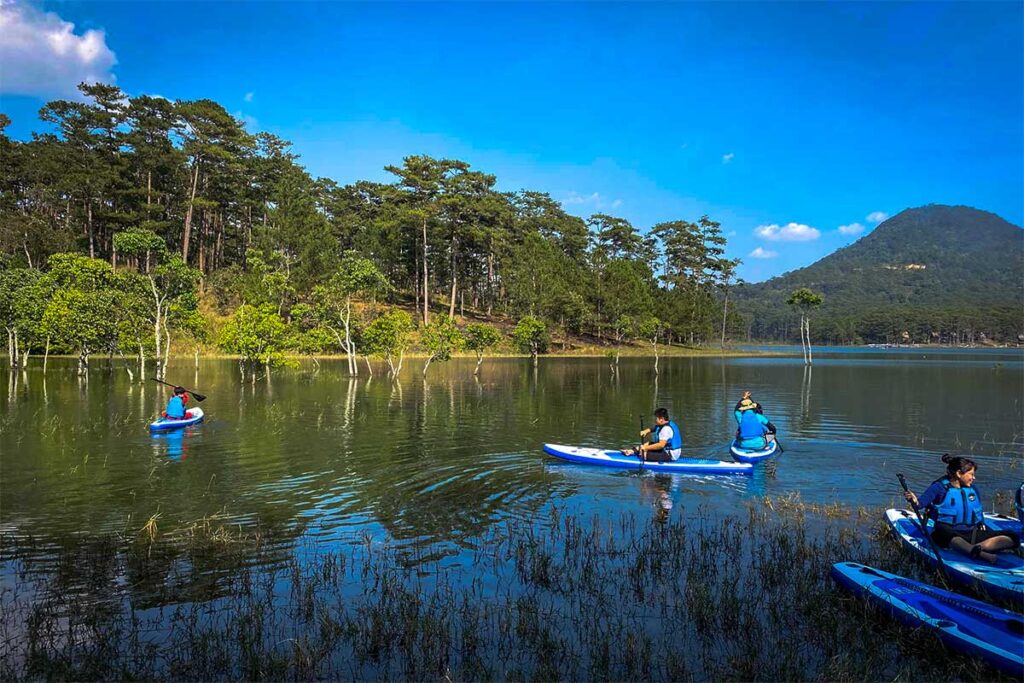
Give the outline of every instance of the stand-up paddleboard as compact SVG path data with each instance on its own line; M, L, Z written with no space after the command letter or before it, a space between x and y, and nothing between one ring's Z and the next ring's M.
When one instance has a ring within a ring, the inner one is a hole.
M768 459L775 455L778 449L778 442L774 439L770 439L766 448L752 450L740 447L736 441L731 444L730 449L731 454L736 461L742 463L753 463Z
M626 456L619 451L594 448L553 444L544 444L543 448L546 453L562 460L583 464L623 469L644 470L663 472L733 475L738 474L752 474L753 465L704 459L681 458L670 462L645 462L634 456Z
M994 597L1014 602L1018 605L1024 604L1024 560L1011 552L997 553L997 563L989 563L979 559L974 559L956 550L938 548L941 558L949 578L966 585L978 587ZM889 509L886 513L886 519L904 546L934 565L936 561L932 545L923 535L915 514L909 510ZM985 515L986 523L990 515Z
M186 411L187 418L183 419L173 419L161 417L149 425L150 431L158 431L184 428L198 423L203 421L204 417L203 409L196 407Z
M1011 611L992 606L984 602L853 562L843 562L834 564L830 574L839 585L886 610L912 628L932 628L944 643L955 650L982 658L999 669L1018 678L1024 678L1024 617Z

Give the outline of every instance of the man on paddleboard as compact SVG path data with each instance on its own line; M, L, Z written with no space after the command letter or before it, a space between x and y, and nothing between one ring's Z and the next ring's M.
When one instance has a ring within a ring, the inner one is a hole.
M173 395L169 400L167 407L163 413L163 417L170 419L186 419L189 417L186 411L185 406L189 399L187 391L182 386L176 386L173 391Z
M624 455L637 455L646 461L655 462L669 462L677 460L681 457L682 440L681 431L676 423L670 419L666 408L658 408L655 412L655 426L651 428L645 428L640 433L641 438L645 438L649 435L656 440L646 443L642 443L639 447L640 453L634 448L621 450Z

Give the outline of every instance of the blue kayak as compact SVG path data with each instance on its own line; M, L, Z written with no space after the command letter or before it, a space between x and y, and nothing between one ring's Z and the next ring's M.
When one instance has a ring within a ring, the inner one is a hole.
M1018 605L1024 604L1024 560L1013 553L1004 552L997 554L998 562L989 563L979 559L975 560L956 550L939 548L939 553L949 578L965 585L980 588L995 598L1011 601ZM886 519L904 546L932 565L937 564L931 542L923 536L915 514L909 510L889 509L886 513ZM985 519L987 524L992 516L986 514Z
M744 463L753 463L768 459L775 455L778 449L778 443L775 439L771 439L765 448L759 449L748 449L740 447L736 441L731 444L730 451L733 457L737 462Z
M733 475L738 474L752 474L753 465L705 459L682 458L669 462L642 462L637 456L626 456L619 451L594 448L553 444L544 444L543 448L546 453L562 460L577 463L623 469L684 473Z
M186 411L187 418L183 419L173 419L161 417L149 425L149 429L152 431L179 429L203 422L204 414L202 408L196 407Z
M966 654L980 657L992 665L1017 678L1024 678L1024 617L1011 611L992 606L984 602L853 562L844 562L833 565L831 572L832 578L844 588L889 612L904 623L914 628L927 628L933 630L947 646Z

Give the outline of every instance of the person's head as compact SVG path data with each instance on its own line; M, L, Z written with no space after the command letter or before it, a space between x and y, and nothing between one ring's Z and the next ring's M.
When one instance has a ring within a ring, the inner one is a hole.
M666 408L659 408L655 410L654 415L656 423L660 425L663 425L669 422L669 414Z
M180 386L175 386L173 391L174 395L182 395L186 393L187 393L185 388Z
M751 391L749 390L745 390L742 395L742 399L747 400L751 399L752 395Z
M944 453L942 460L947 466L947 474L951 481L955 479L962 485L971 486L975 478L976 472L976 463L968 458L956 457Z

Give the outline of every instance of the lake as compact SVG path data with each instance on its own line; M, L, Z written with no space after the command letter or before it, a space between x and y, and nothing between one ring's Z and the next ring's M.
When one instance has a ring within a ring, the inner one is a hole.
M181 432L150 435L146 424L165 406L170 390L152 382L132 382L118 360L110 373L100 359L85 379L78 378L69 359L51 359L46 377L35 360L27 372L0 373L0 474L0 583L6 605L23 585L60 576L70 584L67 550L112 537L115 555L153 519L152 533L167 537L209 519L239 535L255 529L271 538L274 552L240 550L245 570L275 576L284 555L293 554L300 569L310 558L345 549L389 548L388 561L434 578L457 567L472 568L472 576L455 582L493 596L503 579L500 566L479 566L498 534L514 528L530 536L558 531L561 520L729 520L748 505L797 495L803 503L874 508L902 503L896 473L901 471L919 492L942 473L941 453L951 452L975 458L986 507L1003 507L1024 476L1024 354L1019 350L880 349L820 349L811 368L797 356L662 358L657 376L649 358L622 358L616 373L605 358L543 358L535 370L527 359L486 359L477 379L470 359L433 364L424 381L421 360L410 359L398 382L386 377L379 363L373 376L346 377L344 360L279 370L254 384L241 381L237 363L218 359L172 362L167 378L206 393L206 422ZM732 409L744 389L750 389L778 430L785 453L748 476L654 475L562 463L542 453L543 442L622 447L634 442L641 414L649 424L654 407L665 406L683 430L685 455L729 460L728 444L735 427ZM154 632L171 633L160 606L215 604L202 596L205 575L217 584L216 599L232 594L233 570L186 555L166 561L158 580L131 582L132 563L123 571L110 569L96 592L122 594L160 612ZM697 678L739 674L708 660ZM389 677L413 674L384 667L345 674ZM366 573L345 588L346 599L355 599L364 589ZM800 661L776 676L810 672L812 664ZM561 672L528 662L523 675ZM611 677L646 676L608 664ZM484 667L477 675L505 677L513 672ZM870 517L851 526L869 531L880 520ZM13 619L4 628L17 631L32 619ZM555 554L570 541L550 540ZM236 667L224 675L248 675Z

